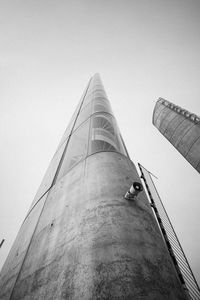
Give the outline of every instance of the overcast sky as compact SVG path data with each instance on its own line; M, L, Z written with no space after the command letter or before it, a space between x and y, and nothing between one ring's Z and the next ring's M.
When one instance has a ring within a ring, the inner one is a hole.
M200 248L200 192L199 175L177 151L159 132L152 124L152 113L157 98L162 97L200 116L200 0L194 0L98 0L0 0L0 145L0 239L5 238L5 242L0 251L0 268L5 259L64 131L89 79L94 73L99 72L130 156L135 163L139 162L152 172L159 178L156 182L160 194L198 282L200 283L200 262L199 258Z

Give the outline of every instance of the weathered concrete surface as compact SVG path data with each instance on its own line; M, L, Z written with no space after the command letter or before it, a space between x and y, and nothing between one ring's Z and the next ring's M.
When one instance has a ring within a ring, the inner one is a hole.
M67 140L59 149L55 154L52 159L48 168L41 183L37 192L31 205L28 214L33 207L47 191L51 188L54 178L55 174L60 162L62 156L64 151L65 147Z
M188 161L199 173L200 171L200 118L194 114L191 113L183 109L164 99L160 98L157 102L153 114L153 123L158 129L170 142Z
M151 300L184 300L185 296L175 270L144 192L140 194L137 200L131 202L124 199L124 195L134 181L140 180L133 164L129 159L112 112L99 76L98 73L92 77L66 130L22 226L1 273L0 299L7 300L35 300L42 299L46 300L69 299L73 300L122 299ZM160 104L156 115L164 114L169 109ZM174 121L176 117L169 111L170 120ZM163 128L167 126L166 122L162 122Z
M0 281L0 299L9 299L16 281L21 268L28 248L38 220L40 214L46 198L46 194L35 207L35 208L24 221L17 236L9 254L3 267L1 272Z
M81 98L67 127L62 137L55 154L54 155L51 161L42 181L30 207L30 208L29 212L33 207L40 199L52 186L54 179L56 173L59 165L66 145L69 137L73 128L77 115L81 105L89 86L89 84L88 84Z
M120 154L112 152L101 152L88 157L77 165L65 176L53 186L49 193L24 260L16 283L11 298L7 297L1 289L0 294L0 299L10 299L14 300L29 299L53 299L83 299L88 300L103 299L182 300L186 299L162 238L156 222L144 192L139 195L137 200L131 202L124 199L124 195L132 182L140 179L132 162L126 157ZM10 270L11 275L15 270Z

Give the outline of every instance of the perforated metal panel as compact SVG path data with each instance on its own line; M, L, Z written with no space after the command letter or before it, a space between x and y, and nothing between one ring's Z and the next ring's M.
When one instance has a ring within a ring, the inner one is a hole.
M142 177L144 181L150 201L162 233L162 234L167 246L178 274L181 282L186 290L186 293L189 292L189 295L192 300L200 300L200 289L185 255L182 247L179 241L172 224L156 188L152 178L151 173L147 170L139 163L140 170L142 174Z

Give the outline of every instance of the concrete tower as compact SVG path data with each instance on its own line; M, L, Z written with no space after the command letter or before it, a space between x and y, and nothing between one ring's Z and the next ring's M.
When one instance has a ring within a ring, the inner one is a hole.
M200 174L200 117L194 114L189 112L182 108L164 99L159 98L155 106L153 114L153 123L158 129L170 142L185 158Z
M124 195L134 181L140 182L139 176L133 163L129 157L120 134L105 92L98 74L95 74L91 79L67 128L28 213L23 223L2 270L1 276L0 299L24 300L31 299L63 299L80 300L110 299L161 300L183 300L187 298L179 280L144 191L139 194L136 200L130 201L124 199Z

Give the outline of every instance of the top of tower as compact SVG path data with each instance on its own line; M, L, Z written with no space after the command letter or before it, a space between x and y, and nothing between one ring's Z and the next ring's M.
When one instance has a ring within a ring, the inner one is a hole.
M157 115L162 109L162 107L165 107L171 110L172 110L178 114L182 115L183 116L191 121L196 124L199 124L200 122L200 117L197 115L188 111L187 110L182 108L175 104L163 98L159 97L156 103L153 114L153 125L155 123L155 119Z

